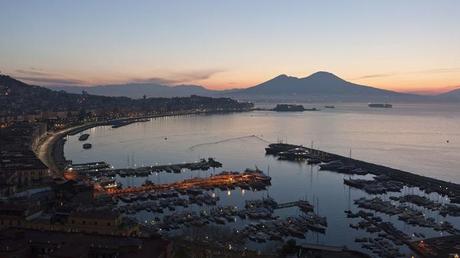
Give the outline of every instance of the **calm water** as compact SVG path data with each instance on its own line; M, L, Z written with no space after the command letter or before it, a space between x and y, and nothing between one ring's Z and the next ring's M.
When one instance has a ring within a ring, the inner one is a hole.
M285 141L295 144L301 144L344 155L351 155L356 158L454 182L460 183L460 106L444 105L396 105L391 109L371 109L365 104L336 104L336 109L325 109L319 112L283 113L264 111L218 115L199 115L158 118L145 123L139 123L115 129L108 127L100 127L87 130L91 135L88 141L94 145L91 150L83 150L77 136L69 137L65 147L65 155L75 163L105 160L117 168L196 161L203 157L213 157L223 163L223 170L234 170L239 171L256 166L265 171L269 170L273 182L267 193L235 190L229 193L219 193L223 204L243 205L245 199L257 198L268 194L279 202L292 201L305 198L316 205L319 213L328 217L329 227L325 235L308 233L306 242L322 243L334 245L346 245L353 248L360 247L353 241L355 236L364 236L363 231L355 231L347 226L353 220L345 218L343 211L349 208L354 209L352 200L368 195L359 190L349 188L343 185L343 175L318 170L316 166L280 161L265 155L264 149L269 142ZM148 177L154 182L163 183L198 176L208 176L212 171L203 171L178 174L162 173ZM407 232L422 232L428 236L439 236L439 232L409 226L393 218L383 215ZM125 186L142 184L146 178L118 178ZM278 211L283 215L297 213L295 209ZM460 220L456 218L446 219L460 227ZM149 219L149 214L138 214L143 219ZM439 221L443 218L425 211ZM435 200L439 197L431 195Z

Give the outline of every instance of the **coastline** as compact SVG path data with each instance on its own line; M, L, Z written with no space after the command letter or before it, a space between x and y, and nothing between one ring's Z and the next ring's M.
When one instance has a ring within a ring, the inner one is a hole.
M187 111L143 116L119 118L105 121L92 122L74 126L69 128L66 128L56 132L49 132L39 140L39 143L35 146L34 151L39 159L50 169L52 175L59 177L63 177L63 170L65 166L64 145L65 141L64 137L68 135L75 135L83 131L100 126L109 126L119 122L136 122L136 120L157 118L173 116L183 116L188 115L209 114L228 113L243 112L248 112L253 110L248 108L248 110L210 111Z

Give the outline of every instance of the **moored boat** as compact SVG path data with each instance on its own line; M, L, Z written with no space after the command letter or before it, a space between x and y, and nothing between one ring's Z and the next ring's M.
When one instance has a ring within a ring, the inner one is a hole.
M92 144L88 143L84 143L86 144L83 144L83 149L91 149L92 148Z
M83 134L78 138L80 142L81 141L84 141L88 139L90 135L88 134Z

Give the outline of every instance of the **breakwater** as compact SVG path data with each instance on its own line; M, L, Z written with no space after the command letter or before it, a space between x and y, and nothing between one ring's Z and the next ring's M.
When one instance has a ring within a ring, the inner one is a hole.
M311 160L315 163L327 163L335 162L340 164L340 166L330 166L329 170L341 172L348 174L354 174L354 171L364 171L367 173L382 177L388 180L400 182L407 186L416 187L428 193L435 192L447 196L451 199L451 202L460 203L460 184L453 183L400 170L381 165L376 164L351 158L319 150L298 145L279 143L271 144L266 148L266 153L269 154L274 155L286 160L299 160L301 159L309 161Z

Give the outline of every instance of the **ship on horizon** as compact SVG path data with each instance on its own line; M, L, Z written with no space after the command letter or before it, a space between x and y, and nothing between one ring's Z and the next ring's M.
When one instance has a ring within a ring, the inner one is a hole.
M369 102L368 107L375 108L391 108L393 107L392 104L384 103L370 103Z

